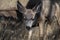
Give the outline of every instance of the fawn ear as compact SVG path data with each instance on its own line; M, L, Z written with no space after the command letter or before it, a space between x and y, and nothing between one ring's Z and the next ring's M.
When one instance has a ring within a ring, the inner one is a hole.
M18 0L17 3L17 7L19 12L24 13L25 13L26 9Z
M37 3L33 8L32 10L37 13L41 11L42 5L41 3Z

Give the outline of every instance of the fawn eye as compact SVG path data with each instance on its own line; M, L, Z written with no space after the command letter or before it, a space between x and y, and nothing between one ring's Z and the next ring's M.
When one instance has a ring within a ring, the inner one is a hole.
M32 17L31 20L34 20Z
M25 20L27 20L25 16L24 19Z

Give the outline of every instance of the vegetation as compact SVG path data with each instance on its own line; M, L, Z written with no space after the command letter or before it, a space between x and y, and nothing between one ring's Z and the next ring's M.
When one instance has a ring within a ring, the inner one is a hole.
M24 24L24 19L23 19L23 16L22 13L19 12L17 8L17 0L0 0L0 40L60 40L60 0L40 0L42 2L42 10L40 11L41 13L40 13L40 17L38 18L38 25L32 28L31 30L32 30L32 36L30 37L31 39L28 39L28 35L29 35L29 30L27 30L25 24ZM33 8L37 3L39 0L38 1L37 0L34 0L34 2L32 0L29 0L29 1L23 1L21 2L21 0L19 0L21 3L24 3L25 5L22 5L27 8L30 8L30 7ZM35 3L35 1L37 2ZM24 2L26 2L26 4ZM27 4L27 3L29 3ZM30 2L29 1L30 1ZM32 2L31 1L32 1ZM32 7L31 6L32 6Z

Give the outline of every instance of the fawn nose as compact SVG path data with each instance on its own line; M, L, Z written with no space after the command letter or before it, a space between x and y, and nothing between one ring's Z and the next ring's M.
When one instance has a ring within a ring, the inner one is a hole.
M26 26L31 27L32 27L33 21L32 20L28 20L27 22L26 20Z
M29 20L25 22L26 27L28 30L32 27L33 23L33 21L31 20Z

